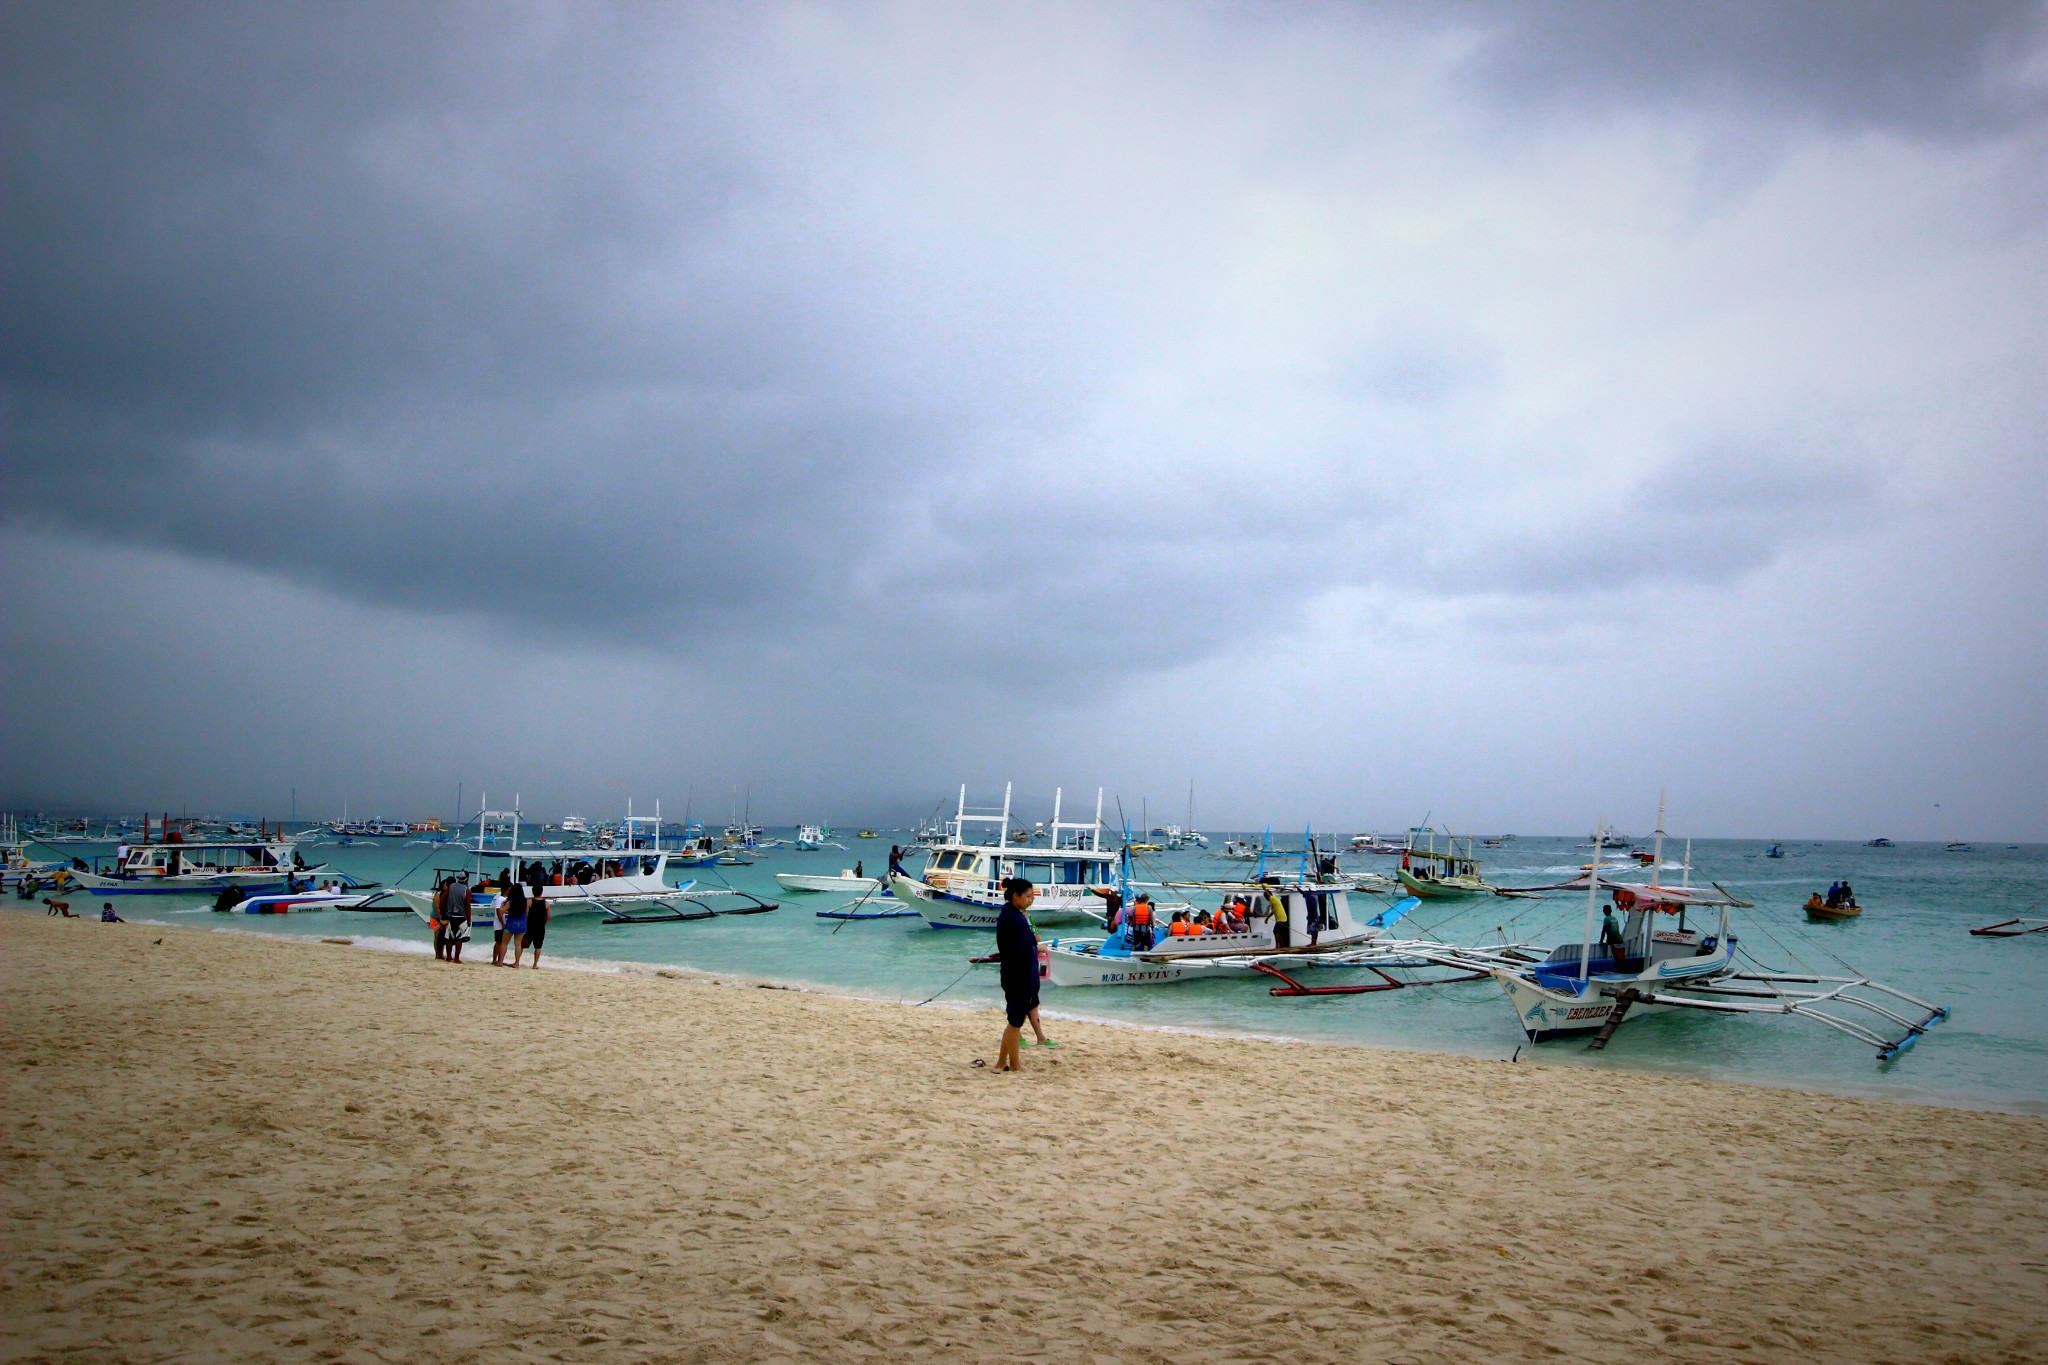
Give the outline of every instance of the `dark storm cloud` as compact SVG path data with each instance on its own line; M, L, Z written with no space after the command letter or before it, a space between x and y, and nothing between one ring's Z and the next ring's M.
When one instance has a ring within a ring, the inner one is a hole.
M489 597L570 624L658 606L671 621L734 593L787 593L824 578L819 552L876 512L866 476L930 445L945 412L918 408L852 332L830 234L792 234L753 176L718 71L737 57L733 35L623 11L258 6L17 8L9 22L6 380L14 510L273 570L347 594L412 603Z
M1703 4L1677 0L1613 3L1538 0L1481 8L1492 13L1489 35L1473 56L1473 78L1496 97L1539 104L1713 108L1747 125L1808 119L1846 130L1877 129L1946 139L2002 132L2043 114L2048 102L2039 74L2025 69L2044 37L2043 7L2035 0L1955 0L1951 3L1881 0L1858 3L1786 3L1782 0L1732 0Z
M1197 656L1347 584L1555 593L1635 582L1647 571L1581 553L1582 522L1533 502L1474 531L1472 503L1525 461L1487 429L1522 367L1450 294L1497 250L1431 220L1466 187L1456 148L1430 147L1403 210L1414 221L1384 273L1414 279L1414 299L1362 301L1355 325L1315 317L1321 279L1288 280L1301 261L1354 248L1259 234L1290 186L1266 169L1272 157L1339 203L1385 196L1370 118L1348 121L1372 44L1325 68L1303 57L1327 16L1248 9L1215 30L1177 10L1052 10L1028 20L976 9L44 5L7 12L4 385L11 517L255 568L341 596L663 648L800 633L856 651L907 636L928 644L927 670L1003 674L990 625L1069 688ZM1957 133L2000 128L2033 106L2002 74L2038 11L2001 7L1711 7L1400 10L1398 30L1481 36L1461 71L1509 101L1712 104L1746 118ZM1807 515L1796 451L1753 508L1716 510L1706 475L1641 504L1700 542L1651 573L1714 582L1763 562ZM1158 70L1081 61L1127 29L1160 35ZM1136 619L1109 649L1092 623L1108 609ZM1258 65L1310 74L1281 99Z

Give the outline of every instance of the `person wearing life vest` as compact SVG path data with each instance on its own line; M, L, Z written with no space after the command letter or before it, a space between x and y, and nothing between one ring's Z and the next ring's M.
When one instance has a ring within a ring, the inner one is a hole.
M1153 906L1148 893L1140 893L1130 911L1130 929L1131 947L1141 951L1152 948L1155 942L1155 922Z

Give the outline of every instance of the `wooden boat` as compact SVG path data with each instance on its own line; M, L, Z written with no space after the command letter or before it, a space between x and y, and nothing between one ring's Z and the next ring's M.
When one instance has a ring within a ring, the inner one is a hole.
M1444 851L1437 850L1437 832L1432 828L1417 827L1410 830L1407 846L1396 874L1402 886L1415 896L1432 899L1447 899L1494 893L1499 889L1483 879L1474 849L1475 840L1471 837L1460 838L1446 834ZM1418 839L1423 835L1429 836L1426 848Z

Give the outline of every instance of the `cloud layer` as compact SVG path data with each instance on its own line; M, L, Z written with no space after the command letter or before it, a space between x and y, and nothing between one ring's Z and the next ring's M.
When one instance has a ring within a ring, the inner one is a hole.
M36 562L192 564L205 582L275 583L303 615L355 633L469 632L538 670L533 707L587 693L609 665L680 704L712 701L752 734L788 712L826 710L877 738L845 754L858 771L951 706L983 718L983 753L1015 756L1178 678L1293 640L1369 673L1406 609L1444 624L1449 660L1482 660L1526 623L1683 600L1702 635L1760 581L1819 592L1813 553L1853 558L1889 536L1902 559L1963 523L2039 545L2045 52L2040 6L1756 6L1238 9L789 5L687 13L589 6L16 8L5 21L4 366L8 524ZM1240 761L1262 721L1194 743L1177 725L1117 762L1143 770ZM407 726L385 711L355 723L370 765L406 792ZM107 751L76 767L77 783L189 780L174 753L138 778ZM1240 717L1274 703L1236 670L1215 681ZM784 761L767 742L719 747L733 771ZM11 761L5 778L23 794L53 791L45 765ZM2039 589L2014 583L1984 615L2039 612ZM117 664L130 694L155 692L146 656ZM1502 725L1528 724L1511 692L1488 700ZM455 723L448 762L487 742ZM1734 666L1711 664L1698 686L1733 687ZM35 704L49 680L21 678L10 697ZM426 656L425 687L460 688ZM926 784L905 770L877 798Z

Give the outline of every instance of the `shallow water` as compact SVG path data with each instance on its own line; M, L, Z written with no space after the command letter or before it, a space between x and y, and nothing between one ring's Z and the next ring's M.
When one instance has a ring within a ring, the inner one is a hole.
M1547 1064L1643 1069L1817 1090L2048 1113L2048 934L2009 940L1971 938L1968 928L2015 916L2048 913L2048 845L1981 845L1972 853L1947 853L1939 845L1788 844L1785 860L1764 859L1761 841L1704 841L1694 845L1695 881L1716 881L1758 905L1735 914L1734 933L1755 960L1772 968L1863 974L1950 1009L1953 1015L1895 1063L1881 1064L1857 1041L1805 1020L1676 1012L1631 1019L1601 1054L1569 1039L1528 1048L1502 993L1488 981L1329 999L1274 999L1263 980L1186 983L1160 988L1047 990L1048 1013L1136 1024L1504 1057ZM860 857L871 873L886 865L888 841L849 841L853 852L770 849L751 867L692 870L704 885L726 882L782 903L774 913L697 922L612 926L584 914L558 920L549 929L550 958L675 965L897 1000L990 1004L999 997L993 969L967 964L993 944L976 932L931 930L915 918L845 923L815 917L847 897L781 893L775 871L835 872ZM1579 938L1586 910L1584 894L1423 904L1402 926L1403 935L1476 943L1506 936L1544 946ZM410 915L326 911L282 916L212 915L204 898L122 898L126 918L290 936L374 938L424 951L431 942L426 926ZM461 866L453 850L394 844L307 848L306 857L368 880L424 887L437 866ZM1573 875L1589 853L1579 839L1525 838L1482 853L1486 874L1500 885L1536 885ZM1141 877L1217 878L1243 874L1247 865L1196 852L1150 855ZM1842 877L1854 884L1864 915L1846 923L1808 923L1801 908L1807 895ZM1394 858L1345 858L1347 868L1391 872ZM488 933L467 952L488 961ZM1682 845L1666 844L1667 863L1682 857ZM1276 860L1275 870L1294 871L1299 860Z

